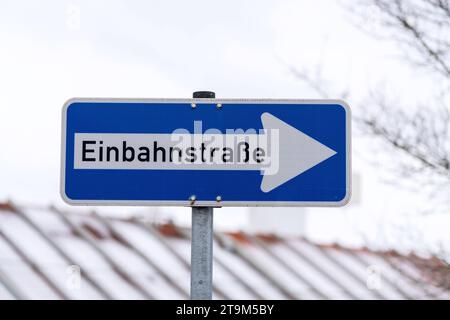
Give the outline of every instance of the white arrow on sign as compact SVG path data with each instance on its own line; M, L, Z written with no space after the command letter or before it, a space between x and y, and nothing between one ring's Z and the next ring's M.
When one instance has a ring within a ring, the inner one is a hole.
M74 156L74 169L155 170L259 170L263 176L260 188L264 192L269 192L336 154L333 150L274 116L268 113L262 113L261 118L264 130L260 134L238 133L174 133L170 134L112 133L75 133Z
M263 125L265 130L278 129L280 138L279 151L279 169L277 173L273 175L264 175L261 184L261 190L264 192L269 192L288 181L322 162L336 154L336 151L333 150L281 120L268 113L264 113L261 117Z

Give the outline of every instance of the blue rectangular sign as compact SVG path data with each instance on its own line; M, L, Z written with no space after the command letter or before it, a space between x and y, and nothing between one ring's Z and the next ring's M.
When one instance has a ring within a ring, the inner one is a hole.
M342 206L348 202L350 195L350 110L345 102L337 100L248 100L200 99L71 99L64 105L62 120L61 194L64 200L71 204L113 205L240 206Z

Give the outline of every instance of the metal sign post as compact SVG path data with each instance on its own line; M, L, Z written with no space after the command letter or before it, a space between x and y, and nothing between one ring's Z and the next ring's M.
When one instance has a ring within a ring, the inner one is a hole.
M208 300L212 299L212 286L213 252L213 208L209 207L192 207L192 223L191 254L191 299L196 300Z
M192 209L192 222L191 230L192 234L191 241L191 289L190 291L191 299L196 300L212 300L212 283L213 261L213 207L193 207ZM193 98L215 98L215 92L193 92ZM195 195L193 195L191 200L195 202Z

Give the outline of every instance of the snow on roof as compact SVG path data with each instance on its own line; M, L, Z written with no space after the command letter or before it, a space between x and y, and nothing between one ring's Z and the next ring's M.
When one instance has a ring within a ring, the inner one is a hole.
M189 295L190 273L190 230L178 227L171 223L157 224L148 222L141 218L122 219L62 211L56 208L37 208L17 206L10 203L0 203L0 299L187 299ZM450 299L450 269L447 264L435 258L426 259L413 256L405 256L392 252L373 252L367 249L357 250L334 246L317 245L301 238L287 238L278 236L250 234L242 232L226 233L216 231L214 239L214 299ZM79 269L81 277L76 277Z

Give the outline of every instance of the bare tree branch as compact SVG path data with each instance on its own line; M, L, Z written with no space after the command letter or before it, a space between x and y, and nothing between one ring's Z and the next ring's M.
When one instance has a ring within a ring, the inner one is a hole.
M365 101L358 104L358 112L354 112L354 120L363 133L377 138L392 150L397 152L392 154L397 165L397 172L399 176L409 178L421 175L431 179L428 183L450 180L450 119L449 92L445 92L439 97L426 106L416 105L413 109L400 106L398 102L392 101L380 90L370 93ZM415 50L420 65L425 65L438 74L443 81L450 84L450 12L448 0L418 0L414 1L396 0L363 0L360 4L364 11L369 5L377 9L378 13L369 10L369 14L380 14L380 19L376 20L382 28L392 31L392 39ZM328 85L329 81L323 78L321 73L298 69L290 65L290 72L322 97L341 97L343 93L333 91L332 86ZM359 11L354 6L350 9L354 13Z
M418 55L418 59L412 56L410 51L407 58L411 59L416 64L428 67L436 71L447 79L450 75L450 6L448 0L416 0L412 1L400 0L362 0L356 7L353 0L348 8L360 22L359 26L363 28L370 28L366 21L371 19L373 15L377 15L379 19L378 23L381 28L389 33L389 37L398 43L412 50ZM377 10L367 10L367 8L374 8Z

